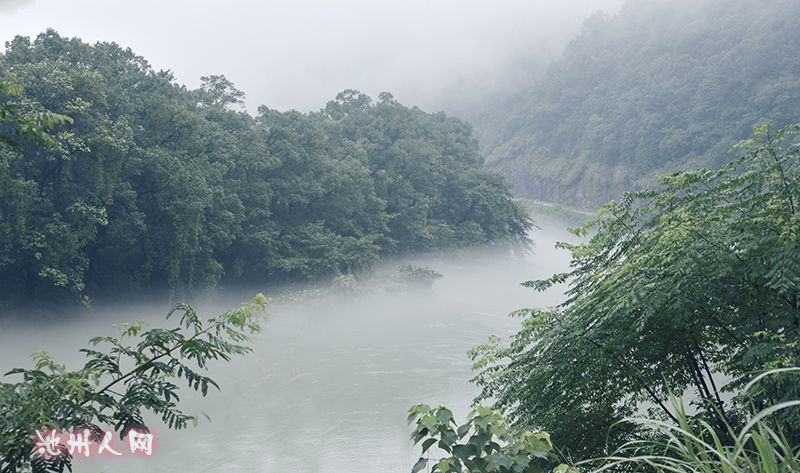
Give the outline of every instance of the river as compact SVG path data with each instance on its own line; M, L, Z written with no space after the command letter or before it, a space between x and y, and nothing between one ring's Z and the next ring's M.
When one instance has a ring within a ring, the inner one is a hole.
M554 241L568 238L557 222L549 222L531 234L537 244L532 254L514 261L482 248L455 257L418 258L415 263L428 265L444 275L429 291L329 295L298 302L275 303L267 311L263 332L251 340L254 352L229 364L215 364L209 371L222 388L203 399L184 391L183 399L186 412L200 415L199 425L180 432L169 431L157 421L152 424L156 445L154 457L123 456L118 459L77 458L75 472L322 472L327 473L408 472L418 457L410 442L406 416L407 407L417 402L449 405L462 419L478 390L469 383L472 365L465 352L491 335L506 336L514 332L520 322L507 316L514 308L554 305L560 301L563 288L540 294L519 286L522 281L566 270L569 261L567 253L553 248ZM157 324L170 304L144 301L122 307L105 304L80 318L23 328L4 329L0 335L0 367L4 372L15 366L30 366L30 352L45 349L74 366L82 360L76 351L89 337L109 331L112 323L145 319ZM212 298L194 302L201 313L209 316L252 295L239 290L220 291Z

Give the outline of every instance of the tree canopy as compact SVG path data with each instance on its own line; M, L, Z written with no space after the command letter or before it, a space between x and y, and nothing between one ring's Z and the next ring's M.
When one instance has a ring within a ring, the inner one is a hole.
M487 242L525 244L530 221L524 211L513 201L503 177L480 170L483 163L469 125L440 113L432 114L398 104L390 94L382 94L377 102L354 90L345 91L318 113L280 112L262 106L255 118L238 109L244 94L222 76L207 76L197 91L177 84L170 72L156 71L141 57L113 43L88 44L47 31L36 38L16 37L0 57L0 70L15 76L14 96L0 89L2 106L40 115L48 111L71 117L72 122L53 129L51 147L30 139L0 149L0 290L5 296L74 297L166 287L176 291L212 286L222 281L301 279L365 268L385 255Z
M571 271L525 285L540 290L558 283L569 283L568 299L555 310L522 309L523 327L507 345L496 339L473 352L483 397L497 400L497 406L508 411L514 424L549 431L556 444L582 458L597 456L643 434L639 426L623 420L647 408L656 419L677 421L668 399L688 392L695 401L696 415L724 433L741 422L745 410L761 408L800 398L800 386L790 374L781 373L764 380L745 402L736 396L746 382L761 371L800 366L800 131L798 124L773 132L767 126L757 127L755 136L735 147L741 156L718 170L687 171L664 177L656 190L630 193L602 208L599 219L576 231L582 235L594 232L587 244L562 245L572 252ZM796 410L773 416L791 446L800 444L800 418Z

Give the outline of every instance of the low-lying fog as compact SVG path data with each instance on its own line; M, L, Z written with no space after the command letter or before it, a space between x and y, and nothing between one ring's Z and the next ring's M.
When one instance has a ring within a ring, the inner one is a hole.
M157 421L151 425L156 437L156 456L148 459L128 455L114 460L76 459L76 472L151 472L155 471L230 472L409 472L417 457L410 442L405 410L415 402L450 405L461 418L478 390L469 383L471 363L465 352L491 335L509 336L520 323L507 314L520 307L555 305L561 298L561 289L540 295L520 286L520 282L567 269L569 255L553 248L554 241L568 238L557 223L542 223L542 230L533 231L536 246L532 255L516 260L500 257L489 249L478 249L457 257L435 257L416 259L412 263L429 266L443 274L430 291L377 293L347 296L331 295L298 302L279 302L269 307L262 333L251 340L255 352L230 364L215 364L210 371L223 390L211 392L204 401L184 391L183 399L187 412L200 415L200 425L181 432L170 432ZM139 305L95 307L87 317L35 327L6 329L0 335L0 367L4 372L15 366L30 366L30 352L45 349L74 366L81 360L77 350L92 336L111 331L111 323L144 319L160 324L170 304L143 302ZM210 316L253 295L223 290L212 300L195 303L199 312ZM213 421L202 419L201 413L207 413Z

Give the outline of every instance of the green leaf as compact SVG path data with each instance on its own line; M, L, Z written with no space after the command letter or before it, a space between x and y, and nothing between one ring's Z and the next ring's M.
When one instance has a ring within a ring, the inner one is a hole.
M433 438L429 438L422 443L422 452L423 454L433 445L437 442L437 439Z

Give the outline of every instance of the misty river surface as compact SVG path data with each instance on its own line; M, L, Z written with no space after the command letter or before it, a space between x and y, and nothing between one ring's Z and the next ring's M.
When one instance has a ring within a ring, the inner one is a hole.
M210 370L222 391L211 390L204 400L182 388L185 411L200 417L198 425L179 432L169 431L158 420L150 423L156 439L154 457L146 458L125 455L117 459L77 458L75 472L319 472L342 473L365 472L409 472L419 453L410 443L405 411L416 402L449 405L462 420L478 390L468 382L473 373L466 352L492 335L506 336L514 332L520 323L507 315L519 307L552 306L560 301L562 288L542 295L520 286L520 282L567 269L568 253L553 248L553 241L566 238L563 232L536 230L533 234L536 244L533 254L513 260L480 249L456 258L431 257L413 262L430 266L444 275L430 291L378 293L350 296L323 296L300 302L282 302L269 306L262 332L250 340L255 352L226 364L214 363ZM77 351L91 336L112 332L111 323L144 319L159 324L170 304L143 303L139 306L97 306L90 315L71 322L50 322L45 326L5 329L0 334L0 368L5 372L16 366L31 367L29 354L36 350L47 350L74 367L82 360ZM220 291L212 301L194 301L200 315L210 316L251 296L238 291ZM124 447L117 438L115 446Z

